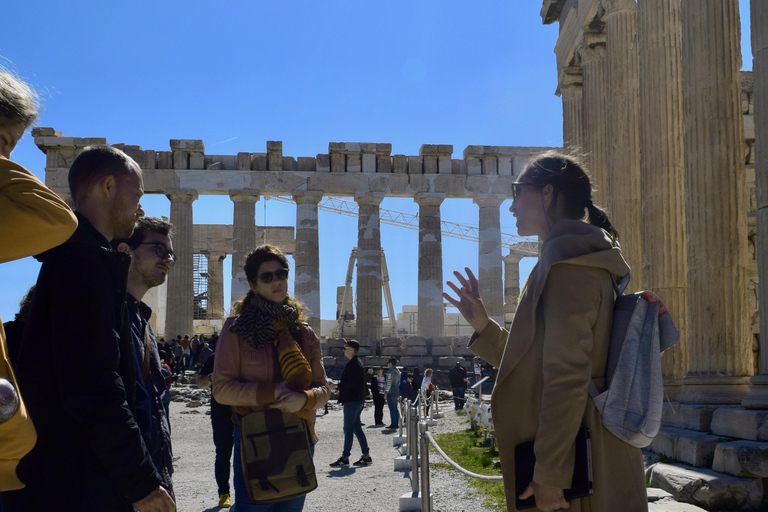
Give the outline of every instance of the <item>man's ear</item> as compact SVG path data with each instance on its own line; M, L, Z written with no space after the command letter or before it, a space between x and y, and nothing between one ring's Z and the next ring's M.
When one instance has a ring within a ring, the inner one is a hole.
M98 184L98 189L100 194L105 198L110 198L116 189L116 185L117 185L115 177L113 175L109 175L101 180Z
M130 248L128 244L124 242L122 242L117 246L117 251L122 252L129 254L130 254Z

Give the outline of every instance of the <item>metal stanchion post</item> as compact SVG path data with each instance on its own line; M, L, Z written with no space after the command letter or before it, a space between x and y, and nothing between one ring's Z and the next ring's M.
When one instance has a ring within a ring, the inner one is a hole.
M415 406L411 406L408 411L410 411L408 425L408 448L411 458L411 470L412 490L415 495L419 492L419 452L418 448L417 413Z
M429 476L429 441L426 435L428 428L426 419L422 419L419 423L419 430L421 458L421 487L422 507L421 512L432 512Z

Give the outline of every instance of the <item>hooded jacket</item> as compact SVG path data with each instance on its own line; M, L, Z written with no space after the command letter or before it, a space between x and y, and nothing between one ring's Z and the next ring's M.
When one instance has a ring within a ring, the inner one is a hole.
M612 281L630 272L618 245L601 229L581 221L560 220L554 226L542 245L540 261L534 269L522 294L515 317L509 333L493 321L479 334L474 335L469 346L472 351L499 369L491 403L495 430L497 435L508 509L515 510L515 484L514 451L517 444L533 440L536 459L534 482L564 489L570 487L575 455L575 438L581 425L590 429L594 496L571 501L570 511L588 510L598 512L648 510L642 455L640 451L615 437L602 426L600 415L589 396L589 383L593 380L600 391L605 389L605 372L615 299Z
M130 256L111 249L107 239L78 213L79 227L67 242L41 256L42 264L19 357L17 375L38 433L38 445L19 463L19 476L26 484L21 501L27 504L26 510L132 510L131 504L149 495L161 482L135 421L136 372L125 300Z

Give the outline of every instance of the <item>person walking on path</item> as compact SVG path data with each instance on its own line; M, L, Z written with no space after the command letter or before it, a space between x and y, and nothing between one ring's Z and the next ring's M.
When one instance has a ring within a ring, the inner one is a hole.
M378 368L374 374L373 368L369 368L369 375L371 395L374 403L374 426L384 426L383 417L383 409L385 401L384 397L384 393L386 381L383 368Z
M230 463L233 451L234 441L234 424L232 420L232 410L230 406L220 404L215 397L211 395L211 422L215 449L214 474L218 489L219 502L217 507L228 508L232 506L230 487ZM196 380L197 388L204 389L212 388L215 358L215 352L206 359Z
M465 396L467 373L465 368L461 362L457 361L454 367L449 371L449 380L452 387L452 391L454 399L454 410L456 411L463 410L465 401Z
M390 358L388 362L388 368L386 380L384 397L387 402L390 414L391 422L387 429L394 429L398 428L400 419L398 399L399 397L399 387L401 382L400 373L396 366L397 362L396 358Z
M366 393L365 376L362 364L358 357L359 343L355 340L348 340L344 347L344 354L349 360L343 372L338 386L339 390L339 402L343 404L344 418L343 428L344 434L344 445L341 457L329 466L334 467L348 466L353 442L353 435L357 438L361 448L362 456L354 465L359 466L366 466L372 464L367 439L361 425L361 417Z

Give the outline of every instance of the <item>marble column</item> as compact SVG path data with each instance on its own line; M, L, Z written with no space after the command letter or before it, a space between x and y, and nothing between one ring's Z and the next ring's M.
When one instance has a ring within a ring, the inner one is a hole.
M318 204L322 198L322 192L303 192L294 194L293 198L297 205L296 216L296 247L293 255L295 266L294 296L308 307L308 322L318 335L320 331L320 306L319 242L318 229Z
M627 291L642 290L642 223L639 122L639 62L637 24L637 5L634 0L600 0L606 11L604 18L605 24L609 90L611 94L609 102L609 149L607 157L610 180L609 218L619 233L622 253L634 274Z
M506 328L510 325L513 315L516 311L518 301L521 293L519 284L520 278L519 266L522 256L510 251L509 254L503 257L504 267L504 296L505 302L504 306L505 320Z
M167 196L171 203L170 214L170 221L174 227L173 247L177 258L172 272L169 272L166 311L166 324L165 335L169 338L194 334L193 310L194 306L193 261L193 203L198 197L197 193L181 191Z
M260 197L255 194L234 194L230 196L234 204L233 231L232 270L231 295L231 302L233 303L243 298L250 288L243 268L245 257L257 247L255 223L255 204Z
M672 400L676 400L680 393L682 381L689 369L687 276L688 272L687 254L685 169L683 155L682 72L681 52L682 40L679 0L638 0L638 13L640 60L640 77L641 203L645 218L642 233L643 260L646 265L641 269L634 269L633 280L637 285L654 291L663 301L671 313L680 333L679 343L667 350L662 357L662 369L667 390Z
M583 77L583 126L584 148L587 164L592 176L592 183L596 190L594 197L595 204L605 207L611 208L611 191L607 158L610 144L609 133L610 122L608 97L610 96L606 55L605 38L602 34L586 33L585 37L584 46L578 50L582 61Z
M443 336L444 322L444 311L442 294L443 290L442 248L441 239L441 216L440 207L445 198L445 194L418 193L415 200L419 206L418 284L418 335L425 338L434 338Z
M504 325L504 292L502 262L502 250L500 224L500 206L507 196L484 194L476 196L473 200L479 207L479 216L478 273L477 277L482 299L490 317L501 325Z
M226 256L225 252L210 252L206 254L208 266L208 315L210 319L224 319L224 298L223 275L223 262Z
M688 234L690 368L683 385L682 401L702 403L739 403L748 393L749 376L753 374L752 336L750 331L746 273L747 255L745 167L743 152L744 137L739 70L741 66L738 0L700 0L681 3L682 34L683 106Z
M373 342L381 338L383 326L382 305L381 241L380 232L379 206L383 198L383 193L367 193L354 196L359 207L358 220L357 286L357 338L366 339Z
M572 66L564 68L559 86L559 91L561 95L563 107L563 143L565 149L581 150L584 144L583 127L583 80L581 67Z
M763 0L752 0L750 5L754 87L755 146L756 153L755 168L758 206L757 219L757 232L758 248L757 252L759 281L758 285L760 306L760 359L759 363L760 373L751 379L750 395L742 402L743 406L749 408L768 409L768 4Z

